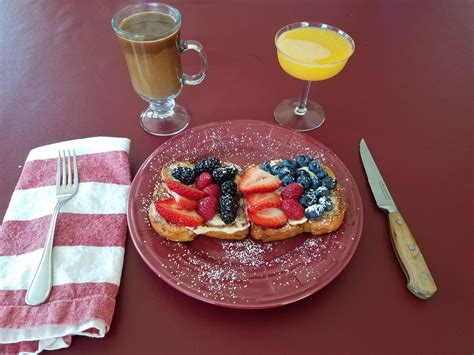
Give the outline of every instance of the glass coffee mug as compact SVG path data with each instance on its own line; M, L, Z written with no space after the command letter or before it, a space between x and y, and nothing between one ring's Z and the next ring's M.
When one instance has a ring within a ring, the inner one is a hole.
M182 131L186 128L190 120L190 116L184 107L175 103L175 99L181 92L183 85L197 85L204 80L207 67L207 59L202 46L199 42L190 40L180 41L181 14L177 9L165 4L155 3L146 3L127 6L118 12L112 19L112 25L121 45L128 67L132 84L134 89L140 97L149 103L149 107L140 114L141 126L149 133L159 136L173 135ZM191 49L197 51L201 59L201 69L199 74L189 75L182 72L181 63L181 53Z

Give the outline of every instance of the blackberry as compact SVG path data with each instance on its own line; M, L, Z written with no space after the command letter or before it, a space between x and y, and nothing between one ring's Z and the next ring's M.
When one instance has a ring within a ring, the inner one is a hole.
M172 170L172 177L187 185L189 185L193 183L196 177L196 175L193 170L193 169L186 167L178 166Z
M221 187L221 193L224 195L228 195L235 196L235 195L237 191L237 185L232 181L230 180L226 180L228 181L224 181L220 187Z
M325 176L322 181L322 185L326 187L330 190L334 189L335 188L337 183L335 178L330 176Z
M220 161L218 158L214 157L208 157L208 158L200 160L195 164L194 169L194 170L197 176L204 172L212 172L212 171L220 166Z
M212 173L213 178L216 183L221 184L225 181L233 179L234 177L237 173L238 172L236 167L232 166L228 166L219 168L213 170Z
M299 167L304 167L309 165L313 159L310 157L306 155L299 155L296 160L297 163Z
M229 195L222 195L219 199L219 208L222 221L226 224L232 224L234 221L237 215L237 204L233 196Z

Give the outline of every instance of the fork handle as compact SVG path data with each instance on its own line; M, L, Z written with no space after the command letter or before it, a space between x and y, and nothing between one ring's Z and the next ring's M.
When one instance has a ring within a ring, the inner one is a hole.
M44 303L49 296L52 286L52 254L55 228L58 215L61 208L64 202L62 201L58 201L54 209L51 219L50 227L48 233L40 262L28 289L25 297L25 301L28 305L35 306Z

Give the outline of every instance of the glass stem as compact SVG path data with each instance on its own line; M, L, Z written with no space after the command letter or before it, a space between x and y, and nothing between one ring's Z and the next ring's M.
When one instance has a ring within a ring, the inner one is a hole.
M302 116L307 112L307 106L306 108L310 88L311 86L311 81L306 81L303 88L298 104L294 109L294 113L297 115Z

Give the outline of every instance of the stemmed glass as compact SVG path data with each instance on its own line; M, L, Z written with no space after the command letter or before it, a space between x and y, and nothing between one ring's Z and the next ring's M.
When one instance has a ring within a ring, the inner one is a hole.
M307 22L298 22L283 27L275 34L275 42L279 62L284 71L294 77L305 81L304 87L300 99L292 98L283 100L275 109L274 114L275 119L280 125L292 128L299 131L309 131L321 126L325 119L324 109L318 103L308 99L311 82L329 79L341 71L354 51L355 47L354 40L345 32L335 27L323 23Z

